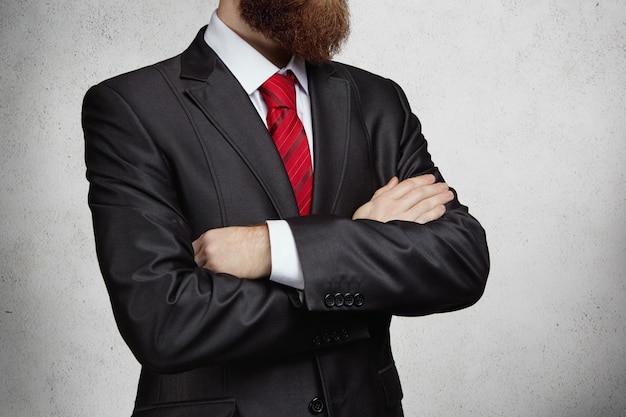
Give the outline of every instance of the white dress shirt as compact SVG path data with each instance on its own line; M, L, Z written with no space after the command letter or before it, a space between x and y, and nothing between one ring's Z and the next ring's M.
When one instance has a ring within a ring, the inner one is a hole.
M266 125L267 107L259 90L263 83L277 72L281 74L291 70L296 78L296 101L297 113L303 124L307 137L313 162L313 137L310 101L308 89L308 81L305 62L300 59L293 57L283 69L277 67L238 35L219 19L214 11L204 35L205 42L210 46L238 81L246 92L261 118ZM298 289L304 290L304 278L292 232L287 222L283 220L267 220L269 230L272 264L270 280Z

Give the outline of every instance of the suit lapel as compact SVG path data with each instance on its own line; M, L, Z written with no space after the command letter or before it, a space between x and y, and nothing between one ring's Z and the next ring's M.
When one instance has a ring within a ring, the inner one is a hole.
M182 55L182 77L202 81L198 86L188 89L186 93L205 115L239 155L266 191L280 218L298 216L297 204L281 159L266 128L242 87L206 43L202 37L203 29L189 49Z
M198 85L188 89L186 93L236 151L253 173L268 195L280 218L298 216L297 204L281 159L266 128L242 87L205 42L203 36L206 28L202 28L192 44L182 55L182 66L181 77L198 81ZM330 65L308 65L308 74L314 136L314 150L315 166L312 203L312 213L333 213L338 203L348 160L349 142L350 97L348 80L335 76L334 68Z
M350 107L349 102L349 83L345 79L333 76L334 70L332 66L328 65L314 66L309 64L308 71L314 138L314 149L315 167L313 187L312 213L334 213L340 196L348 160Z

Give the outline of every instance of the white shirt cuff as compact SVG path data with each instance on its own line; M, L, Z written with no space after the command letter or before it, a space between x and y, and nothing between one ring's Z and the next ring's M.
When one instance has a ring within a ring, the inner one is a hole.
M269 233L271 256L271 273L269 279L274 282L281 284L300 290L304 290L304 280L303 273L294 238L290 228L287 222L283 220L268 220L266 223L268 227Z

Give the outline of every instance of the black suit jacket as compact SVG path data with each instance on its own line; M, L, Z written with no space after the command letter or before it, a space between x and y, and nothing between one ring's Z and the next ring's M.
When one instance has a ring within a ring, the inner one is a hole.
M488 256L483 228L456 199L447 205L447 213L440 220L423 225L407 222L351 221L351 214L395 174L402 179L430 172L442 180L428 153L418 120L411 112L403 93L393 82L352 67L334 63L308 67L315 145L315 167L312 215L300 218L287 175L265 126L238 82L203 40L203 29L188 49L180 56L99 84L88 91L83 108L87 172L97 251L119 330L142 367L134 416L306 416L313 412L336 417L400 416L402 393L389 342L390 315L420 315L453 310L471 305L482 295L488 270ZM293 231L306 282L303 301L295 290L264 280L243 280L196 267L191 242L209 228L261 223L269 219L286 219Z

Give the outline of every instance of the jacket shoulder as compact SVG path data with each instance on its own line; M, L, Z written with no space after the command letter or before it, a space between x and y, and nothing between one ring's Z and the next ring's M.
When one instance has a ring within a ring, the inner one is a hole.
M101 82L99 85L104 85L119 91L145 91L146 88L157 89L163 83L170 84L170 87L177 84L183 74L183 66L193 68L200 62L209 62L205 65L201 63L200 68L210 68L215 55L205 42L203 36L206 26L199 31L191 44L181 53L168 59L113 77Z
M388 78L376 74L366 70L342 63L332 62L331 64L336 72L345 78L350 82L362 103L391 102L398 102L398 97L404 102L405 96L401 88L395 82Z
M162 61L140 68L108 78L91 87L90 90L99 88L103 86L113 90L120 94L131 93L134 91L145 91L149 89L154 89L155 85L165 82L165 78L174 78L180 75L180 54Z
M332 62L331 64L336 76L346 79L351 84L351 90L354 95L360 109L364 116L368 120L375 120L378 116L391 117L402 117L412 112L406 96L402 88L391 79L378 75L366 70L342 63Z
M347 74L357 82L362 83L372 83L379 84L377 83L387 84L391 81L386 78L379 75L373 73L367 70L360 68L347 64L334 61L330 63L334 70L340 73Z

